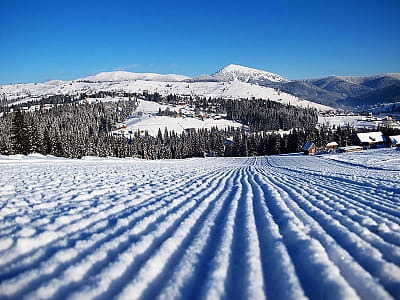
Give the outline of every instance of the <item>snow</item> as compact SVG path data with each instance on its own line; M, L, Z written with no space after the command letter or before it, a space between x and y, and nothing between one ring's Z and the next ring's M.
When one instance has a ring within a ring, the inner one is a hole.
M226 129L230 127L242 127L242 124L228 120L222 120L206 119L202 120L194 118L176 118L165 116L150 116L138 119L136 123L130 124L130 122L127 122L127 128L123 131L142 132L148 131L148 135L157 136L159 128L163 134L165 129L165 128L176 133L182 133L186 129L191 129L193 128L198 129L202 128L211 129L212 127L216 127L221 130ZM135 118L128 121L135 121Z
M382 132L367 132L365 133L357 133L357 136L361 143L377 143L384 142L385 140L385 138Z
M150 136L157 136L159 130L164 133L165 128L176 133L181 133L186 129L200 129L204 128L209 129L216 127L221 130L231 127L240 127L244 126L240 123L229 120L223 119L204 118L203 120L192 117L181 117L159 116L157 114L160 108L164 110L168 108L172 111L186 110L187 106L176 106L159 104L155 102L143 100L139 100L139 104L134 115L125 121L126 128L115 131L114 132L118 134L123 134L128 137L131 135L129 132L133 133L138 132L144 133L146 130Z
M393 148L391 149L370 149L367 151L363 151L361 152L342 155L333 155L329 156L330 159L347 163L348 164L360 166L364 166L370 168L375 168L391 170L396 170L400 171L400 153L399 149Z
M387 126L393 128L400 128L400 122L392 120L390 116L359 116L355 115L347 116L340 115L328 116L320 115L318 119L318 123L322 125L333 127L333 126L338 127L346 127L348 126L361 129L375 130L382 126Z
M320 124L324 124L330 126L340 127L344 127L348 125L357 127L359 120L363 117L359 116L338 116L340 115L332 116L327 116L319 115L318 119L318 123Z
M63 81L9 85L1 86L8 100L14 100L20 103L26 102L35 99L31 97L61 94L70 95L78 95L81 93L93 93L97 91L112 91L119 92L123 91L133 93L158 93L164 96L172 94L189 97L189 96L196 97L196 96L205 97L230 99L253 98L269 99L284 104L290 104L295 106L315 108L322 111L333 110L330 107L304 100L292 95L270 88L250 83L240 81L222 82L198 82L168 81L158 77L153 80L147 80L137 79L109 81L107 76L104 80L92 80L96 82L70 81Z
M274 82L288 82L289 80L279 75L269 72L255 69L243 66L232 64L230 64L212 75L214 77L222 81L238 81L247 82L254 81L252 82L262 81L266 80Z
M123 71L116 71L114 72L102 72L98 74L79 79L77 80L85 80L97 82L106 81L119 81L134 80L157 81L162 81L169 82L180 81L185 80L191 78L183 75L169 74L145 73L135 73Z
M149 299L235 298L258 299L400 299L400 178L400 152L395 149L378 149L349 154L318 156L289 155L243 158L201 158L182 160L148 161L130 158L123 159L88 157L78 160L33 155L0 156L0 299Z
M397 136L389 136L390 140L391 141L393 145L399 145L400 143L400 135L395 135Z
M326 144L326 147L338 147L338 143L334 142L330 142Z

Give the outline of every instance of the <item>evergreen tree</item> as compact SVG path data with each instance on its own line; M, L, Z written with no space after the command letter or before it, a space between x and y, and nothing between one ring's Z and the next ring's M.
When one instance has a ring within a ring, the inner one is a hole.
M29 130L25 121L23 113L18 109L12 114L11 137L11 145L14 153L19 154L28 154L30 149L30 143Z

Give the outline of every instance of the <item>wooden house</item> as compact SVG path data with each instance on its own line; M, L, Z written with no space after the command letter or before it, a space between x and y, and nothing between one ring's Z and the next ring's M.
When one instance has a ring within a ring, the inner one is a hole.
M335 152L336 150L337 148L338 150L338 144L335 142L332 142L328 143L325 147L325 149L329 151L330 152Z
M365 148L376 148L380 146L383 146L386 140L382 132L368 132L364 133L357 133L357 138L359 139L360 145L364 147Z
M303 148L302 148L304 155L312 155L316 154L317 148L315 144L311 142L306 142L308 143L304 144Z

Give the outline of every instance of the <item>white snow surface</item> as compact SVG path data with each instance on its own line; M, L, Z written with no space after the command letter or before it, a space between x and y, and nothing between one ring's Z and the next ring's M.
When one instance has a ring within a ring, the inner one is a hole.
M212 75L214 77L222 81L241 81L243 82L256 81L254 82L266 80L274 82L289 82L289 80L277 74L261 70L251 68L234 64L230 64Z
M204 158L152 161L89 157L77 160L32 155L0 156L0 299L9 299L234 299L400 299L400 200L399 151L391 148L341 155L314 156L290 155L243 158ZM382 165L381 158L388 162Z
M187 107L185 106L180 106L164 105L153 102L140 99L139 104L134 115L129 118L125 121L126 129L116 130L115 133L122 133L128 137L130 136L129 132L134 133L138 131L143 133L147 131L149 135L157 136L159 129L163 134L166 127L168 131L173 131L176 133L181 133L186 129L200 129L204 128L209 129L216 127L221 130L231 127L239 128L243 126L242 124L234 121L223 119L216 120L211 118L206 118L202 120L192 117L180 117L158 116L159 108L163 110L168 108L172 111L178 111Z
M229 99L254 98L268 99L285 104L289 104L301 107L311 107L323 111L332 110L332 108L296 97L292 95L267 87L241 81L219 82L199 82L169 81L165 78L158 78L155 73L153 79L137 78L139 79L128 79L121 75L117 72L113 72L111 77L108 73L101 73L92 77L88 77L82 80L89 80L94 82L85 82L81 80L73 81L55 81L39 83L18 84L6 85L2 86L1 90L8 99L18 101L18 103L25 102L32 100L36 97L61 94L68 95L78 95L82 93L91 93L99 91L106 91L140 93L146 92L151 93L158 93L164 96L171 94L183 96L221 98ZM112 80L114 74L116 79ZM96 80L95 76L99 76Z
M134 80L157 81L163 81L167 82L172 81L172 82L176 81L180 81L191 78L183 75L171 74L144 73L135 73L123 71L116 71L112 72L102 72L95 75L89 76L78 80L100 81L98 82L105 81L119 81Z

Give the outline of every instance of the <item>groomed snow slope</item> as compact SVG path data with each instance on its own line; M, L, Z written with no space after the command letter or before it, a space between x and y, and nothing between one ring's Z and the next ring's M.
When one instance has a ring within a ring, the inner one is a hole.
M155 161L128 159L98 159L69 160L31 156L0 157L0 299L6 299L189 299L264 299L400 299L400 178L398 169L390 167L398 164L399 151L387 149L340 156L310 157L298 155L244 158L219 158ZM380 154L393 163L384 166L374 163Z

